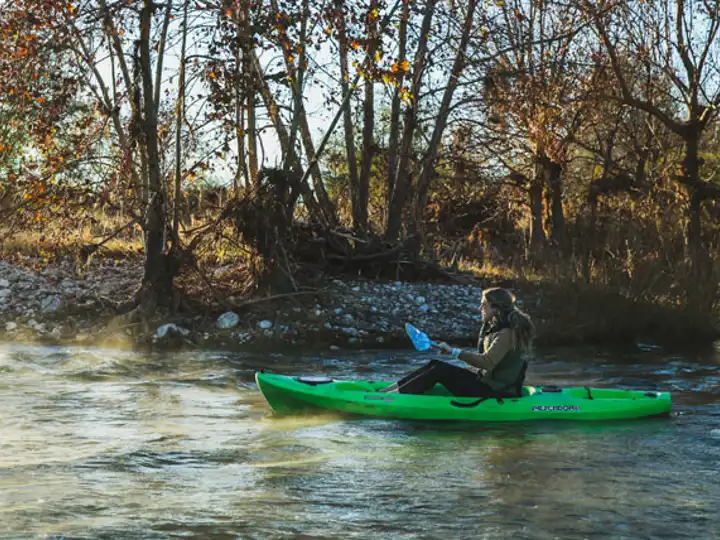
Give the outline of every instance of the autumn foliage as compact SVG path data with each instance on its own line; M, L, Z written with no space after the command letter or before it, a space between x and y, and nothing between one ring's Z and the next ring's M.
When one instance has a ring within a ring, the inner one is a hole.
M306 0L229 0L189 3L11 0L0 15L0 239L32 229L62 244L101 252L110 236L140 244L146 271L135 305L177 307L175 280L235 254L235 261L261 273L263 287L292 288L309 252L324 270L376 276L427 277L430 263L444 276L448 266L479 271L493 267L517 275L601 285L664 304L686 304L706 315L717 309L720 274L720 123L720 11L717 2L612 2L381 0L313 2ZM268 217L284 215L281 227Z

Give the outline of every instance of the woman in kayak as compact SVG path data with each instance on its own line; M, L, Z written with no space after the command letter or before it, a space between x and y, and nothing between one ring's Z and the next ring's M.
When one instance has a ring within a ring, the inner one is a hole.
M470 365L470 369L435 360L413 372L393 385L380 390L380 392L396 392L408 394L422 394L431 389L436 383L440 383L455 396L478 397L490 397L514 395L522 384L526 368L525 355L530 353L535 332L533 324L529 316L517 307L516 298L510 291L500 288L492 288L483 291L480 307L483 322L478 341L477 351L461 350L442 342L437 345L441 351Z

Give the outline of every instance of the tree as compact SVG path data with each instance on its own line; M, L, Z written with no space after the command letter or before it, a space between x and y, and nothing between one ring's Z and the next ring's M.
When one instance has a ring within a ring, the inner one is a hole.
M569 156L568 151L588 104L588 94L591 88L592 79L582 60L584 51L579 45L578 10L561 3L554 2L530 3L515 0L498 4L498 27L490 37L498 54L497 59L487 75L485 96L491 108L491 118L507 131L507 138L513 139L525 149L521 152L529 157L528 161L505 160L505 165L510 168L511 175L527 194L531 218L529 241L531 252L537 255L543 250L546 239L543 221L543 193L549 192L550 238L555 244L563 245L565 235L565 218L563 206L563 174Z
M693 304L701 302L699 285L708 278L701 219L703 201L710 199L720 199L720 186L705 179L702 174L701 143L708 126L716 120L720 103L720 40L717 33L720 28L720 2L687 3L683 0L672 2L650 2L635 5L615 4L603 2L596 6L585 2L584 7L594 25L618 84L619 91L605 96L642 111L656 118L681 139L684 146L684 155L676 181L686 188L687 196L687 229L686 242L691 269L689 295ZM641 60L654 77L639 83L633 74L628 72L622 56L632 54ZM667 87L671 87L670 94L662 94ZM663 96L662 101L657 99L658 93Z

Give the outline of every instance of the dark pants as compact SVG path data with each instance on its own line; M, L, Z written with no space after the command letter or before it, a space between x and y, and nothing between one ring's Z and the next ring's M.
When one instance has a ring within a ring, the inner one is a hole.
M414 371L396 383L399 393L410 394L423 394L432 388L436 383L440 383L456 397L492 397L494 392L492 388L480 381L476 373L467 369L437 360L433 360L424 366Z

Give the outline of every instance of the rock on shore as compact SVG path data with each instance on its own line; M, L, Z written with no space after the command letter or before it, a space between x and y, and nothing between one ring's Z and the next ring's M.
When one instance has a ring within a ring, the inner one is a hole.
M477 332L481 321L477 308L482 288L477 285L452 285L427 283L377 282L330 279L318 285L319 293L292 297L266 305L261 303L234 311L219 312L211 317L191 316L166 322L160 321L141 337L127 329L120 329L127 339L159 344L175 341L193 344L241 345L260 342L330 346L388 346L395 341L408 343L404 333L404 322L411 322L437 339L470 341ZM84 277L76 276L68 265L57 264L35 271L0 261L0 340L28 340L37 339L61 342L91 341L102 336L104 342L108 332L107 323L114 314L108 308L111 302L126 299L138 285L141 275L140 265L94 263L94 270Z

